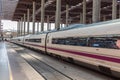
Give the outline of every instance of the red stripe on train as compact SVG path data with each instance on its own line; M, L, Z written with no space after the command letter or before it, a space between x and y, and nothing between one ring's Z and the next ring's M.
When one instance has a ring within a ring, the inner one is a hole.
M81 52L79 52L68 50L61 49L49 47L46 47L49 49L59 51L65 52L78 55L92 58L103 60L117 63L120 63L120 59L116 58L109 57L105 56L98 55L85 53ZM45 46L43 46L32 44L26 43L24 44L28 44L34 46L45 48Z

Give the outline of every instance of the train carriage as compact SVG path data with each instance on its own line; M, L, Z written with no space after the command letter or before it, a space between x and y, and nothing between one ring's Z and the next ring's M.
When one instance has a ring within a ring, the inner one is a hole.
M29 38L25 38L24 46L25 44L25 46L33 48L38 49L42 51L45 51L45 45L46 33L42 34L31 35Z
M120 25L120 20L118 19L119 20L115 20L103 22L93 24L85 25L76 25L78 26L77 28L75 24L75 29L74 27L70 28L62 29L58 31L54 31L38 34L40 35L32 35L26 38L24 38L24 45L49 53L55 55L66 58L69 60L87 67L100 71L106 74L112 75L120 78Z

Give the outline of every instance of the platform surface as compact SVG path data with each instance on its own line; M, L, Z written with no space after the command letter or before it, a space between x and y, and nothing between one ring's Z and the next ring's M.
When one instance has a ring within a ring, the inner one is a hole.
M11 48L11 46L4 42L0 42L0 80L44 80L44 78L31 67L24 59L19 56L15 50Z
M0 42L0 80L10 80L10 70L9 67L10 69L9 62L7 54L6 48L4 43Z

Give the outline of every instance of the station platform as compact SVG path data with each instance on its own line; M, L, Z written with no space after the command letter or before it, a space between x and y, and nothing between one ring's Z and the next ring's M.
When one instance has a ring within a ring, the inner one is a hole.
M8 44L4 42L0 42L0 80L44 80L44 78L31 67L26 61L19 56L15 50L10 47L10 45L5 45Z

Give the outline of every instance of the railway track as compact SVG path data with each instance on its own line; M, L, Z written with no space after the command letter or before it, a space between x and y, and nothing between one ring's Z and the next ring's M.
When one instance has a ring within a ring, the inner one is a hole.
M38 53L22 47L16 45L12 45L14 46L13 48L18 52L20 56L24 58L35 70L47 80L117 80L112 78L111 78L95 72L93 71L87 70L83 68L70 64L66 62L62 62L58 60L51 58L53 59L49 59L52 57L49 58L49 56L43 55L42 55Z
M41 61L35 57L28 53L23 51L20 51L19 53L32 67L41 75L47 80L74 80L72 78L57 70L51 66L42 61Z

